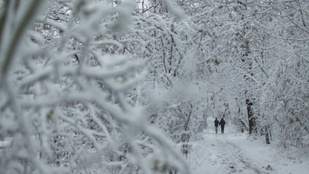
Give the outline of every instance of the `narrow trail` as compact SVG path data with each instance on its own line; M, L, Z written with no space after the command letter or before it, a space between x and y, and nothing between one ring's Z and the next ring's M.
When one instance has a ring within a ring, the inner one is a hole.
M248 158L249 155L244 153L243 151L232 142L228 140L219 140L218 143L219 149L227 149L223 152L219 152L219 154L217 155L219 159L223 159L223 165L225 165L229 167L229 172L232 173L240 173L244 171L246 171L247 174L249 170L250 173L262 174L262 173L253 163L255 162Z
M209 128L215 129L211 126L205 131L202 143L196 148L195 152L192 156L191 162L200 159L192 165L196 173L201 174L220 174L224 174L228 173L233 174L233 173L258 174L263 174L270 173L260 166L255 165L254 157L249 154L239 147L235 142L247 141L246 137L243 134L235 132L235 131L227 126L224 134L219 133L215 135L215 131Z
M287 152L279 148L273 143L269 145L266 144L263 137L249 137L247 133L241 133L231 126L227 124L226 129L224 134L219 133L215 134L214 126L210 125L203 133L203 139L196 141L189 156L190 165L192 166L194 174L307 174L309 170L309 156L307 159L306 155L291 157L287 156ZM213 120L208 120L210 124Z
M264 174L259 168L254 165L254 160L250 159L249 155L242 151L238 146L234 144L232 140L236 136L231 132L227 132L224 134L220 133L216 134L208 129L208 133L204 137L205 143L203 148L208 149L208 157L203 159L205 160L199 165L209 165L209 170L204 172L206 173L204 174L213 172L218 173L245 173L260 174Z

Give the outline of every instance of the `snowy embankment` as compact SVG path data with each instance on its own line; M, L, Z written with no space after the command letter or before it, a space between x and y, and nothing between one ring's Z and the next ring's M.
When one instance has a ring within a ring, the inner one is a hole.
M257 174L305 174L309 173L309 161L308 156L302 156L292 157L274 144L267 145L264 141L264 137L256 138L248 138L248 134L244 133L240 133L236 131L228 125L226 125L225 135L220 133L216 134L212 125L209 129L205 130L203 140L196 142L193 151L190 156L190 162L194 172L194 174L226 174L230 173Z

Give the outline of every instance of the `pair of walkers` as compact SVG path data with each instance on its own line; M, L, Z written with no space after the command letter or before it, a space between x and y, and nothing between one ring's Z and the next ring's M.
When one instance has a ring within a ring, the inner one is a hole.
M219 121L218 121L217 117L214 122L215 126L215 131L217 135L218 129L219 124L221 127L221 133L224 133L225 120L223 118Z

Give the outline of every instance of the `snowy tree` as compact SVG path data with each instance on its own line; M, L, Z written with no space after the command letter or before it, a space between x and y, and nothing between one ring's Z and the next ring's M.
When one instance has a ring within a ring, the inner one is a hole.
M8 145L0 150L1 155L0 170L4 173L89 173L101 172L128 173L153 173L157 171L164 171L173 168L183 173L191 173L188 165L174 148L174 144L169 140L157 129L148 125L147 115L144 108L138 105L132 105L127 99L126 92L133 87L145 77L144 61L131 61L130 55L125 52L126 48L118 40L130 27L131 16L136 7L136 3L130 0L112 4L108 1L53 1L47 2L35 1L8 1L2 2L1 15L1 89L1 137L8 141Z
M307 1L281 1L275 2L267 1L271 6L269 10L270 12L267 16L267 24L261 25L264 32L268 38L261 47L263 48L263 57L273 60L271 67L264 65L262 66L268 79L264 86L263 96L261 99L261 108L263 111L264 118L260 120L264 126L272 125L273 134L280 139L285 147L294 146L308 146L308 140L304 135L308 133L308 115L305 111L306 105L308 101L306 89L308 89L308 69L308 61L305 56L308 49L307 41L308 35L308 25L305 20L308 19L308 9L304 8L309 5Z
M204 1L198 0L138 0L65 1L59 0L46 1L30 0L16 1L0 0L0 137L3 144L0 149L0 169L2 173L174 173L190 173L188 162L193 142L201 138L201 134L207 126L207 117L225 117L228 124L235 124L238 128L254 136L265 135L268 144L272 140L280 140L282 147L308 147L308 51L308 2L304 0L289 1L283 0L274 1L268 0L253 1L239 0Z

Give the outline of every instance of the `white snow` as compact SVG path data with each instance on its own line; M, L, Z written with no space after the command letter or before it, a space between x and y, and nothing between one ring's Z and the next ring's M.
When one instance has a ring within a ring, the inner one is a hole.
M226 174L230 173L249 174L307 174L309 170L309 162L308 157L291 158L283 149L279 148L273 143L269 145L266 144L263 137L255 138L250 138L247 133L241 133L237 131L228 123L225 128L225 133L221 135L220 128L218 134L215 134L214 127L213 125L209 125L208 129L204 131L203 139L193 142L193 149L188 159L194 174ZM0 142L0 148L7 148L11 141L10 139L6 139ZM213 120L208 120L209 124Z
M12 143L12 139L10 138L3 138L5 139L1 139L0 142L0 151L2 148L6 148L10 147L11 143Z
M292 158L282 149L277 147L275 143L268 145L265 142L264 137L250 138L247 133L240 133L234 129L231 125L227 124L225 128L225 133L223 134L219 133L215 135L215 129L213 125L211 125L204 131L203 140L196 142L189 160L193 169L193 174L225 174L229 173L258 174L305 174L309 173L309 162L308 157L299 157ZM210 120L207 122L211 123L214 121ZM219 131L220 133L220 126Z

